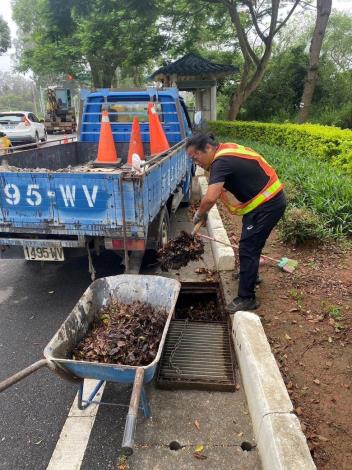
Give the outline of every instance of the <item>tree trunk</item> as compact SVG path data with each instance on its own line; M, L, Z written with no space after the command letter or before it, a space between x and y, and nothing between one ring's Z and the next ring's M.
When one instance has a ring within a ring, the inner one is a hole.
M98 88L110 88L114 75L116 68L113 64L111 65L102 65L101 61L91 58L89 61L91 72L92 77L93 87Z
M228 114L228 120L236 120L238 114L242 106L246 101L251 94L255 91L261 82L267 68L270 58L272 50L272 43L270 42L266 47L263 57L257 65L254 73L250 78L250 64L245 65L242 75L240 84L238 88L232 97Z
M311 104L316 84L318 78L319 60L320 53L324 37L332 6L332 0L317 0L317 14L315 27L311 42L309 54L309 63L308 70L301 101L301 108L298 115L298 123L302 123L306 122L310 114Z

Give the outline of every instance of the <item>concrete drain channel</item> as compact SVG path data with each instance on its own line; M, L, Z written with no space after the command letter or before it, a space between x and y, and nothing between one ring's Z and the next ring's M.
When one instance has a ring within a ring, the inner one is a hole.
M175 311L175 318L171 321L158 372L157 383L159 387L170 389L196 389L218 391L235 391L236 382L235 377L235 360L228 321L225 316L219 286L214 284L185 283L182 287Z

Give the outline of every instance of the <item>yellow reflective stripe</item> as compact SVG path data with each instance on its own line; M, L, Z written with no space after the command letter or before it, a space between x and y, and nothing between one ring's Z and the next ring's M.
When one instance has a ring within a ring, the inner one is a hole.
M232 156L236 156L236 153L241 153L241 154L250 156L264 158L256 152L255 151L251 152L245 149L244 147L242 148L238 147L240 148L228 149L224 149L219 151L215 154L214 159L215 159L220 156L224 156L228 155Z
M239 215L245 215L253 210L261 204L270 196L278 190L282 185L280 181L281 180L277 180L264 191L256 196L251 202L244 207L240 208L232 206L229 202L227 206L231 213Z

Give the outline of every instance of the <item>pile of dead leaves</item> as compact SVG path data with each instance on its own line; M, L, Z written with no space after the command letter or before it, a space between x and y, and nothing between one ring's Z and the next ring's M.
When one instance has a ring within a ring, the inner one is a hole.
M188 319L192 321L221 321L223 320L221 312L217 305L216 301L210 300L205 303L204 301L194 302L192 305L184 307L178 307L176 310L176 314L177 318L184 319Z
M155 359L168 313L163 310L157 310L149 304L136 301L129 305L121 303L117 300L112 300L100 313L92 328L73 351L73 359L95 362L135 366L144 366L149 364Z
M162 271L167 271L171 269L179 270L182 266L186 266L191 261L199 260L204 253L204 243L198 238L184 231L183 230L178 237L168 242L166 246L158 251L158 256Z

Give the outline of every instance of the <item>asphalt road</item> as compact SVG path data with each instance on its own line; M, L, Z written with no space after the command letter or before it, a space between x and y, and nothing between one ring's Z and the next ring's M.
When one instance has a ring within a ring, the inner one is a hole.
M91 282L86 259L81 258L71 260L63 264L33 264L20 260L0 260L0 355L1 361L0 380L5 378L41 358L43 349L82 294ZM24 469L41 470L47 467L76 392L76 386L64 381L46 369L42 369L0 395L0 470L20 470ZM118 258L104 256L97 265L99 276L115 274L120 272Z

